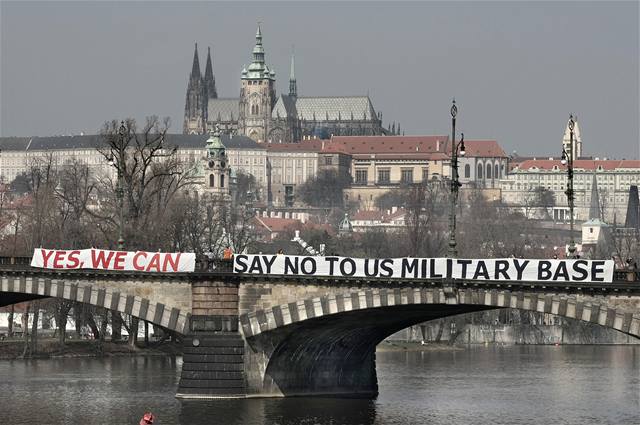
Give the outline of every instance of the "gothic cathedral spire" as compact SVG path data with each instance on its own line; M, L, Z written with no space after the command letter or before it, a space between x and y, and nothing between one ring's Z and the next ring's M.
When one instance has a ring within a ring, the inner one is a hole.
M204 84L206 92L206 99L214 99L218 98L215 83L215 78L212 67L211 50L212 49L208 48L207 59L204 80Z
M207 103L199 62L197 44L196 42L191 74L189 78L186 97L183 129L183 133L188 134L200 134L204 133L206 125L206 119L205 110Z
M289 96L293 97L297 97L297 87L295 73L295 54L292 48L291 62L290 69L289 90Z
M193 62L192 69L190 77L190 80L199 79L197 80L201 79L201 72L199 63L198 52L197 43L195 43L195 48Z

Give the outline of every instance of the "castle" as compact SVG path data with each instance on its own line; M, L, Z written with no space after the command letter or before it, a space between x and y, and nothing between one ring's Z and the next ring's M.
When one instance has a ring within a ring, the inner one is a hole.
M198 56L198 49L196 44L192 68L187 89L183 130L184 134L204 134L218 126L223 133L245 135L258 142L296 142L309 137L328 138L332 135L381 135L390 132L382 127L382 114L376 112L368 96L307 97L298 96L295 72L295 59L292 53L288 94L276 95L276 72L266 64L261 29L259 25L255 36L256 43L252 53L252 61L249 66L242 69L240 98L218 98L212 64L210 48L208 52L204 78L201 73ZM399 133L399 125L397 131L394 124L393 132Z

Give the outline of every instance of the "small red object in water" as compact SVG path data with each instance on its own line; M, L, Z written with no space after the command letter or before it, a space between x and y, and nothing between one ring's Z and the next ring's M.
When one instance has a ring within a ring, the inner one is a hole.
M143 417L140 421L140 425L149 425L153 424L154 418L153 414L150 412L148 412L144 414Z

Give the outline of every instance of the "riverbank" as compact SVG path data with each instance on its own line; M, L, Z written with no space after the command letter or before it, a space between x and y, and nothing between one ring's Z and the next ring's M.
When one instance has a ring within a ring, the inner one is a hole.
M423 344L419 342L391 341L385 340L376 347L376 352L388 352L409 351L413 352L420 351L461 351L465 349L464 347L452 345L445 343L427 343Z
M99 341L91 340L68 340L62 348L57 339L49 338L38 340L37 352L28 358L66 358L89 357L134 356L164 356L181 355L181 345L176 343L166 342L147 348L129 346L126 342L115 343L106 341L101 344ZM24 348L24 340L5 340L0 342L0 360L8 360L21 358Z

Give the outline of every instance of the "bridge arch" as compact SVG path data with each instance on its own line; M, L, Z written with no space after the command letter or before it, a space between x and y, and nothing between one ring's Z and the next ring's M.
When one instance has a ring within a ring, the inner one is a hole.
M132 316L177 333L182 334L188 334L190 314L174 306L168 305L143 297L70 279L61 279L21 275L9 275L0 276L0 305L7 305L18 302L42 298L59 298L104 308ZM4 304L2 298L6 298Z
M260 386L274 395L336 394L347 393L354 395L371 396L377 394L377 382L375 370L375 346L388 336L406 327L426 321L454 315L499 308L513 308L553 314L609 327L640 338L640 314L630 312L603 298L568 296L537 292L519 292L477 289L404 287L391 289L355 290L302 300L240 315L241 329L258 362L263 363Z

